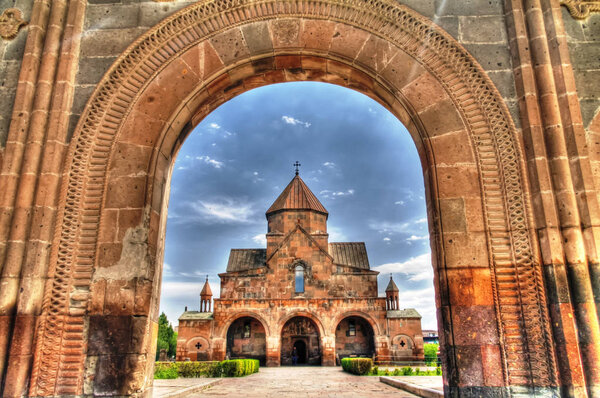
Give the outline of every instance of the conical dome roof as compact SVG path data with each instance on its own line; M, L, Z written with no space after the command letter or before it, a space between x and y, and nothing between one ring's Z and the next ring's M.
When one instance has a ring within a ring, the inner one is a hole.
M202 296L211 296L213 295L211 290L210 285L207 278L202 290L200 294Z
M313 210L328 215L328 212L300 177L296 175L267 211L266 214L268 215L275 212L283 210Z
M388 292L394 292L399 291L399 289L395 283L392 278L392 276L390 276L390 280L387 287L385 291Z

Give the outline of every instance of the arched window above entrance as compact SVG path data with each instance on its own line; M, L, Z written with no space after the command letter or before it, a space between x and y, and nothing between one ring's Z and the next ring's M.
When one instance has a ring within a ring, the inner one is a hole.
M295 268L295 293L303 293L304 291L304 267L298 264Z

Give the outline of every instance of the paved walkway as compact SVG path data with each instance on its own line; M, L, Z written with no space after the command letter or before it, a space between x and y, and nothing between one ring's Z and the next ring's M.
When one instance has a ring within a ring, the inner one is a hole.
M182 397L190 395L188 394L196 393L214 384L222 382L223 379L219 378L177 378L179 379L155 380L153 383L152 398L159 398Z
M410 397L416 396L380 382L379 377L369 376L356 376L343 372L341 367L275 367L269 368L261 367L259 373L240 378L225 378L220 383L211 386L201 392L188 395L188 397L202 398L209 397L232 397L236 396L252 398L279 397L334 398L345 397L350 398L367 397L371 398Z
M442 376L390 376L395 379L396 379L413 384L434 389L441 391L443 391L443 385Z

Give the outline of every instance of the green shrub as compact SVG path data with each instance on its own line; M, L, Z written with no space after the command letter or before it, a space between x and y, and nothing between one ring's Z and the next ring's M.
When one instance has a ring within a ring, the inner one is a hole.
M180 377L189 378L194 378L206 376L209 377L220 377L220 363L215 361L199 362L194 362L189 361L185 362L177 362Z
M255 373L259 371L259 361L255 359L234 359L236 360L196 362L189 361L183 362L157 362L155 366L155 379L164 379L168 378L173 379L179 377L187 378L208 377L239 377Z
M343 370L350 373L358 375L364 375L369 374L369 372L373 366L373 361L369 358L342 358L341 362Z
M435 374L439 376L440 375L442 375L442 371L441 367L437 366L439 367L436 367L436 369Z
M157 362L155 366L154 375L154 379L176 379L178 376L178 368L176 363L166 362Z
M401 371L402 375L407 376L409 376L413 374L413 368L411 367L404 367L400 369L402 370Z
M428 344L424 344L424 352L425 362L426 362L428 366L433 366L437 365L437 361L438 361L437 355L439 344L431 343L426 343Z
M259 370L259 361L256 359L235 359L233 360L226 360L221 362L222 373L222 377L239 377L255 373Z

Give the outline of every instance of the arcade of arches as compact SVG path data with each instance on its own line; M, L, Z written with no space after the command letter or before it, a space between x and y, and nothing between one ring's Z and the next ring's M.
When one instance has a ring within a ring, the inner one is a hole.
M138 396L151 387L170 175L176 152L190 130L215 107L240 93L262 85L299 80L323 81L355 89L381 102L409 129L419 153L424 174L446 395L459 396L600 396L600 333L598 309L600 298L600 207L597 194L600 170L600 87L597 83L599 37L597 5L587 0L487 0L483 1L401 0L219 0L151 2L59 0L5 1L0 7L22 7L24 21L3 17L0 51L0 269L0 386L3 396ZM321 355L335 349L333 327L319 331ZM200 350L213 343L225 352L227 330L212 341L189 341ZM266 355L282 336L266 327Z

